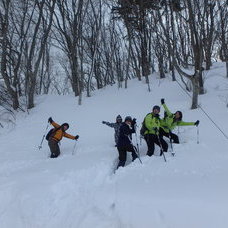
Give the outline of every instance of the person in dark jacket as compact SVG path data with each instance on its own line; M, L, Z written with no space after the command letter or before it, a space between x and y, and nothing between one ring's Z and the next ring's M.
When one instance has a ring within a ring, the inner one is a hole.
M133 161L138 157L136 153L136 151L132 143L131 138L132 133L136 133L135 132L136 119L133 119L129 116L128 115L125 119L124 123L122 123L121 127L120 127L118 140L117 147L119 154L119 162L117 168L117 170L120 166L124 167L127 157L127 152L131 152L132 154L132 161Z
M102 123L112 128L114 128L115 131L114 136L116 145L114 146L117 146L119 134L119 130L122 123L122 118L119 114L116 118L116 122L115 123L111 123L106 121L102 121Z
M55 158L59 156L60 154L60 149L58 144L62 139L64 137L75 140L76 140L80 137L78 135L74 136L70 135L71 134L66 133L66 131L69 127L69 124L67 123L63 123L65 124L60 125L53 121L51 117L48 120L49 123L53 126L54 126L54 129L48 140L48 144L51 152L51 158Z
M144 134L144 137L146 141L148 148L147 154L148 156L152 156L154 154L155 144L156 144L161 147L161 151L160 155L162 155L162 152L167 152L168 148L168 145L162 137L160 137L159 132L160 125L161 121L159 115L160 111L160 107L156 105L153 108L151 113L147 114L144 120L145 122L145 126L146 130Z
M171 112L166 105L165 102L164 98L162 98L161 101L161 103L165 111L165 115L163 119L161 121L159 132L160 136L162 137L164 136L170 138L170 141L171 139L173 143L179 144L179 138L176 134L172 133L172 129L173 130L178 126L198 126L199 124L199 120L198 120L195 122L185 122L182 120L182 116L183 116L181 111L176 111L175 113L171 113Z

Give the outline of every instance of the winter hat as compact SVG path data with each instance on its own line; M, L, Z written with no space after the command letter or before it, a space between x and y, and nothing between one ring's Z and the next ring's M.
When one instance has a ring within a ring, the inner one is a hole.
M181 121L183 116L182 112L180 111L176 111L175 115L177 112L178 112L180 116L178 120Z
M116 120L121 120L122 122L122 118L119 114L116 118Z
M153 108L153 112L155 110L159 110L160 112L160 107L157 105L156 104Z
M69 124L68 123L64 123L61 125L62 127L67 126L67 130L69 128Z
M132 117L130 116L126 116L125 118L125 122L128 121L132 122L130 121L132 121Z

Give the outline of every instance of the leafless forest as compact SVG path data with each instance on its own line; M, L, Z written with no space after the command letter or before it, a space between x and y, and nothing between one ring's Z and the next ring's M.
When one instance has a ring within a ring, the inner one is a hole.
M199 95L204 93L204 72L209 70L215 60L226 62L227 75L228 79L228 0L222 0L48 0L0 0L0 111L1 119L5 116L13 121L13 113L18 110L27 111L35 106L35 96L43 94L56 93L61 95L71 93L75 94L75 102L82 104L82 95L91 96L91 91L103 88L108 85L116 84L120 87L127 88L129 79L135 78L148 84L148 91L150 91L150 75L156 71L160 78L165 78L168 74L172 76L172 80L176 81L176 74L182 81L188 90L192 92L192 109L197 108Z

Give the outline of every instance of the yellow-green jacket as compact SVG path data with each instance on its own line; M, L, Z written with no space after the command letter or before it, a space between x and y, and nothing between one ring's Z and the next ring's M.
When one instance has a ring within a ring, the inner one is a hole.
M154 113L149 113L145 118L145 126L147 129L144 134L144 135L149 134L158 134L158 132L160 125L160 120L161 122L160 118L155 116Z
M194 124L194 122L185 122L181 120L180 121L176 121L174 117L175 117L175 114L171 113L167 106L165 105L167 104L162 104L162 105L164 108L167 115L167 116L162 119L160 123L160 127L167 133L169 133L169 131L171 131L178 126L193 126Z

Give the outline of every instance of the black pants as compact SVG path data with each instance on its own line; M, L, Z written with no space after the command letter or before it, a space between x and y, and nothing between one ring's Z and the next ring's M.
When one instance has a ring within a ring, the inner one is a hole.
M136 150L133 145L129 144L129 145L119 147L119 146L117 147L119 154L119 162L117 168L121 167L120 166L124 167L127 157L127 152L131 152L132 154L132 161L133 161L138 157L136 153Z
M160 149L164 151L162 152L167 152L168 148L168 145L163 138L157 135L153 134L147 134L146 133L145 138L148 148L147 155L150 156L152 156L154 154L155 144L156 144L162 148ZM163 153L159 154L162 155L162 154ZM161 146L160 144L161 142Z
M59 156L60 154L60 149L57 141L52 139L49 139L48 144L51 152L51 156L49 157L54 158L55 158Z
M164 136L170 138L171 138L172 142L178 144L179 144L179 139L177 135L171 132L172 133L168 133L166 132L161 128L160 127L159 132L161 138Z

